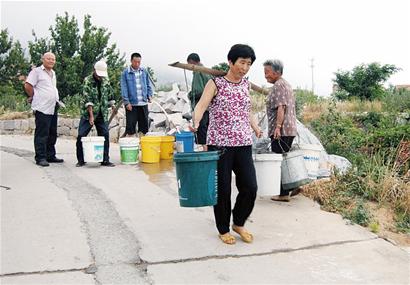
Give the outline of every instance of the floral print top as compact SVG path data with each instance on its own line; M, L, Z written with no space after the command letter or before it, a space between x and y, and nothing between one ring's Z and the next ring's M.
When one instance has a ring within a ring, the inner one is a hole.
M212 100L209 109L209 124L207 136L207 145L218 146L226 146L231 147L252 145L252 131L250 122L251 100L249 94L250 84L248 80L244 78L238 83L234 83L229 81L223 77L217 77L213 79L217 88L217 94Z

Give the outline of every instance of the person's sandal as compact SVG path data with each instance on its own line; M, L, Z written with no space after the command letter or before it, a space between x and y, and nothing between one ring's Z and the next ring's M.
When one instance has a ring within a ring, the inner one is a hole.
M244 229L240 231L241 230L238 230L237 226L233 225L232 228L233 231L240 235L242 241L246 242L247 243L252 243L253 241L253 235L246 230Z
M234 236L232 236L229 232L222 235L219 235L219 237L222 241L224 243L230 245L232 245L236 243L236 240Z

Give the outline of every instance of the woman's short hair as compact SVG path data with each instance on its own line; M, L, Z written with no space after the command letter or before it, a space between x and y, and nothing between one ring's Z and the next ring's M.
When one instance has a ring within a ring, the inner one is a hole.
M273 71L280 73L282 76L283 72L283 65L282 61L281 61L277 59L273 60L266 60L263 64L263 66L269 66L271 67Z
M244 44L234 44L236 45L232 46L229 52L227 57L229 62L230 60L234 65L238 58L250 58L252 63L254 62L256 58L255 53L252 47L249 46Z

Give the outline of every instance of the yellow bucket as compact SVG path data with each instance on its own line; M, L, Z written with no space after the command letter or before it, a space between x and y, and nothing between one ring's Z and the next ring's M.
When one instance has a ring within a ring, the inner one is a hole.
M156 163L160 161L160 155L161 137L153 136L142 136L140 142L141 140L141 148L142 156L141 161L144 163Z
M160 158L166 160L172 159L173 157L174 149L174 145L175 137L173 136L161 136Z

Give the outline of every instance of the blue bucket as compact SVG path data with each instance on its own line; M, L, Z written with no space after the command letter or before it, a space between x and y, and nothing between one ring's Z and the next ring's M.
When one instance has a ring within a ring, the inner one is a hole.
M176 136L176 148L177 152L194 152L194 136L193 132L186 131L182 131L184 132L176 133L175 138Z

